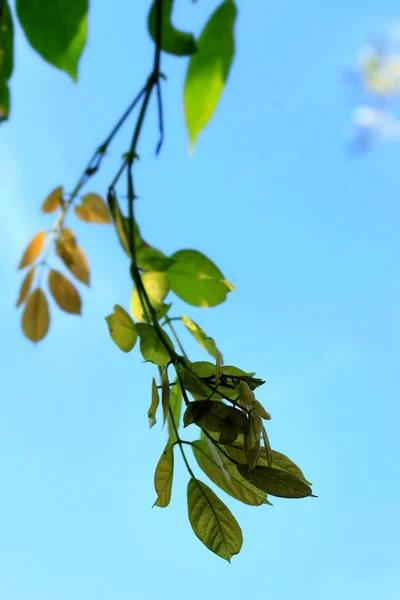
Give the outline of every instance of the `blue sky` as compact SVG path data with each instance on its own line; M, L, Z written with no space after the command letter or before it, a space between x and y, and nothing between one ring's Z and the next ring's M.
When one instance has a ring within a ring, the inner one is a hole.
M53 307L50 336L36 347L23 338L14 306L20 279L15 268L25 245L36 231L53 223L38 212L42 200L56 184L71 190L89 157L141 85L151 65L152 47L144 27L147 8L122 1L92 4L88 47L81 62L79 86L38 59L18 32L12 119L0 132L1 347L0 458L1 484L0 593L6 600L97 600L165 597L203 599L206 594L235 597L263 595L276 599L345 600L399 597L400 569L398 502L399 343L400 321L398 145L381 145L360 159L349 156L345 147L353 102L340 77L370 33L399 17L397 2L369 0L346 2L241 2L237 31L237 55L228 86L211 125L200 137L193 157L189 157L181 101L185 59L164 58L166 139L161 157L153 159L157 130L155 118L146 124L137 173L139 218L145 238L168 254L180 248L196 248L211 257L237 288L225 304L210 310L184 307L177 301L174 314L187 313L217 340L225 359L268 380L259 397L273 416L269 429L272 446L299 462L320 498L295 501L276 499L274 507L249 508L220 493L243 527L244 550L230 565L207 551L193 535L186 514L187 473L178 458L171 507L154 510L153 473L167 435L157 427L148 431L147 412L153 367L143 364L137 350L125 356L110 341L103 318L116 302L128 307L130 291L127 263L110 228L70 222L89 258L93 273L91 290L83 289L84 317L65 316ZM216 3L204 0L195 5L180 1L175 22L197 33ZM120 136L89 191L103 193L128 142L129 131ZM187 337L184 342L193 359L207 358Z

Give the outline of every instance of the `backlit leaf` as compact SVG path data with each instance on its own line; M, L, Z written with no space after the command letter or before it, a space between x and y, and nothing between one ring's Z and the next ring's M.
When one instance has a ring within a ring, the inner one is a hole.
M173 448L171 444L168 442L159 461L156 468L154 480L155 489L158 496L153 506L166 507L170 504L173 478L173 469L174 465Z
M124 352L130 352L135 344L138 336L134 322L128 313L119 305L115 305L113 313L105 317L111 337L117 346Z
M276 497L291 498L302 498L313 495L310 487L300 479L283 470L265 466L257 466L250 470L247 465L238 465L238 472L253 485L263 491Z
M87 259L82 249L78 245L75 237L71 230L65 227L62 227L59 237L56 243L56 253L61 259L65 265L76 278L87 285L89 285L90 279L89 267Z
M44 201L41 208L42 212L47 213L53 213L62 206L64 190L63 192L63 186L58 186L50 193Z
M64 275L59 272L51 269L48 276L48 283L50 291L55 301L60 308L66 312L73 314L81 314L81 299L79 293L75 287Z
M103 199L98 194L88 193L82 199L81 204L74 207L75 215L83 221L98 224L108 224L112 222L109 210Z
M260 417L266 420L270 420L271 419L271 415L269 414L261 404L261 403L256 400L254 400L253 405L253 409L258 413Z
M196 340L209 354L215 358L217 357L217 348L215 343L212 338L207 336L203 330L193 321L188 317L182 315L181 320L192 335Z
M225 0L214 12L206 24L198 40L198 51L191 56L189 63L184 86L184 104L186 125L189 135L190 147L193 148L198 135L211 119L223 90L228 77L235 50L234 37L234 28L236 17L236 8L233 0Z
M187 490L188 510L188 515L190 523L195 534L206 547L216 554L229 562L233 556L239 553L241 549L243 541L242 533L239 525L233 515L225 505L207 485L197 479L191 478L189 482Z
M14 33L12 15L7 1L2 1L2 9L0 33L0 122L7 119L9 115L10 105L10 99L9 88L7 83L11 76L13 71L14 54L13 53L13 43Z
M238 387L238 392L241 399L245 405L249 406L249 407L253 405L255 398L255 396L253 392L245 381L240 381Z
M174 0L162 0L162 12L161 49L165 52L179 56L185 56L196 52L197 47L193 35L188 33L182 32L175 28L171 21L171 16L173 8ZM148 26L151 37L156 43L157 35L157 4L158 0L154 0L149 13Z
M168 277L172 291L180 298L189 304L201 307L209 307L217 305L224 302L229 291L235 288L224 279L223 275L213 262L200 252L193 250L180 250L170 257L175 261L169 268L167 272Z
M169 352L159 337L154 327L148 324L142 323L136 324L136 329L140 338L140 350L144 359L160 366L166 365L170 360ZM169 342L171 347L173 347L171 340L164 331L164 335Z
M40 288L36 288L28 297L24 309L22 316L22 329L26 337L35 343L44 338L49 328L50 318L47 299L43 292Z
M191 402L186 408L183 419L184 427L186 427L194 422L200 427L209 431L217 432L227 434L234 433L236 438L238 433L246 433L248 430L248 420L242 411L226 405L220 402L209 400L200 400L195 402Z
M24 303L29 293L34 279L35 273L35 268L33 265L28 271L25 276L22 282L18 299L16 305L18 307Z
M251 485L238 471L236 465L214 446L214 450L217 455L218 461L206 440L202 439L192 443L192 449L196 460L199 466L210 479L215 484L232 497L246 504L254 506L259 506L263 504L270 504L265 493ZM228 476L223 472L220 462Z
M16 0L16 6L18 18L28 40L34 49L47 61L54 66L66 72L76 81L78 73L78 62L86 42L87 26L88 0L50 0Z
M162 389L162 398L163 420L163 427L168 417L169 406L170 402L170 393L167 369L163 366L161 379Z
M169 290L169 282L165 273L152 271L144 273L141 276L142 282L152 306L158 314L161 314L164 305L163 301ZM131 311L134 317L139 321L144 321L145 317L140 300L139 294L136 287L132 290L131 303Z
M30 265L37 259L41 252L43 248L46 234L45 231L39 231L32 239L25 250L19 264L18 268L21 269L26 267Z
M159 396L156 382L154 378L152 380L152 395L151 404L149 410L148 409L149 427L152 428L156 423L156 414L159 403Z
M140 245L136 251L136 260L139 267L145 271L155 271L160 272L165 271L172 265L174 261L166 256L159 250L150 246Z
M177 378L175 381L175 385L172 385L170 391L170 410L168 416L168 421L169 441L172 445L177 439L177 438L172 422L172 418L175 425L178 430L180 421L182 404L182 392L179 384Z
M272 450L272 457L273 467L282 469L305 482L306 484L311 485L311 483L305 478L304 474L300 468L292 461L288 457L281 453L274 450Z

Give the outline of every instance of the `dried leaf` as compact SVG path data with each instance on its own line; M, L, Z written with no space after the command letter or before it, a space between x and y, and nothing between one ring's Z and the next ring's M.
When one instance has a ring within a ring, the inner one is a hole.
M18 269L24 268L32 264L38 257L43 249L46 233L45 231L39 231L32 239L25 250L19 264Z
M152 380L152 398L150 407L148 411L149 425L150 429L151 428L156 424L156 413L159 403L159 396L156 382L154 378Z
M24 278L21 285L20 290L19 296L17 301L16 306L17 307L24 303L29 293L34 279L35 271L36 270L34 266L32 266L27 273Z
M61 259L65 265L78 280L88 285L90 281L90 275L88 261L82 249L78 245L75 237L71 230L65 227L60 230L59 238L56 243L56 253Z
M110 212L104 200L98 194L89 193L84 196L80 205L74 206L74 211L77 217L86 222L101 224L111 224L111 219Z
M173 449L171 444L168 442L157 465L154 478L155 489L158 497L153 506L165 507L169 505L171 497L174 464Z
M44 201L41 208L42 212L47 213L53 213L58 209L62 207L63 201L63 192L64 194L63 186L58 186L50 193Z
M35 343L44 338L49 328L50 318L47 299L41 288L37 288L28 296L22 316L22 329L26 337Z
M48 277L48 285L51 293L55 301L59 307L66 312L72 314L81 314L81 299L78 291L75 287L64 275L57 271L50 269Z

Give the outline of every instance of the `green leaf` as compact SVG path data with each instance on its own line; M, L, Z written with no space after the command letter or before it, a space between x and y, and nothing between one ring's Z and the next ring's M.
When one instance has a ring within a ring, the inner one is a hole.
M130 352L135 345L138 335L133 321L129 314L119 305L115 305L113 313L105 317L111 337L117 346L124 352Z
M150 430L156 423L156 414L159 403L159 396L156 382L154 378L152 380L152 395L151 404L148 411L149 425Z
M244 413L238 409L226 405L221 402L209 400L201 400L189 403L185 411L183 419L184 427L186 427L194 422L200 427L209 431L217 432L227 434L233 434L244 433L248 431L249 422Z
M192 442L192 448L194 456L199 466L208 477L219 487L225 492L234 498L246 504L254 506L259 506L263 504L270 504L265 493L251 485L246 479L242 477L237 469L236 465L214 446L212 451L210 444L213 443L203 439Z
M156 271L160 272L165 271L173 264L173 260L165 256L162 252L155 248L149 246L141 245L136 251L136 258L138 266L145 271Z
M0 123L9 117L10 101L9 87L7 83L11 76L13 71L13 43L14 33L12 15L7 1L2 3L2 8L0 32Z
M239 553L241 549L243 541L242 533L239 525L233 515L225 505L207 485L197 479L191 478L189 482L187 490L188 510L188 515L190 523L195 534L206 547L216 554L229 562L233 556Z
M265 466L257 466L250 471L248 465L240 465L237 467L240 474L250 483L261 490L276 497L289 498L302 498L313 495L310 487L298 478L283 470Z
M168 417L170 400L170 393L168 377L167 369L163 366L161 379L162 385L162 397L163 419L163 427Z
M152 271L142 274L141 279L150 301L157 314L160 319L162 314L168 307L162 303L168 293L169 289L169 282L165 273ZM131 301L131 311L133 315L138 321L146 321L137 288L134 288L132 292Z
M212 356L216 359L218 350L214 341L211 337L208 337L205 333L196 323L186 316L182 316L181 320L188 330L200 345Z
M197 48L195 40L192 34L179 31L173 25L171 21L171 17L173 9L174 0L162 0L162 15L161 20L162 24L161 39L161 49L165 52L179 56L186 56L196 52ZM149 13L148 24L149 32L153 40L156 42L157 36L157 0L154 0Z
M281 469L296 477L301 480L308 485L313 485L305 477L302 471L293 461L283 454L272 449L272 455L273 467Z
M172 445L177 439L177 437L173 426L171 420L171 411L176 428L179 429L179 424L181 415L182 401L182 392L179 384L177 378L175 381L175 385L171 386L170 393L170 404L169 402L170 411L168 415L168 421L169 441Z
M16 0L17 14L21 25L30 44L46 61L69 74L73 80L77 81L79 60L86 42L87 28L88 0Z
M184 86L184 103L185 117L190 143L192 149L200 132L209 122L216 108L228 77L235 50L234 37L234 27L237 13L234 0L225 0L213 13L205 26L198 41L198 52L192 55L189 63Z
M161 456L156 468L154 479L155 490L158 496L154 506L163 507L167 507L170 503L172 487L174 462L173 451L173 446L168 442Z
M224 279L223 275L213 262L200 252L193 250L182 250L173 254L171 258L176 262L168 269L167 273L172 291L180 298L189 304L200 307L210 307L215 306L225 301L228 292L235 288Z
M140 338L140 350L144 359L160 366L166 365L170 360L169 353L162 341L160 339L154 327L148 324L142 323L136 324L136 329ZM164 331L164 335L172 347L172 342Z

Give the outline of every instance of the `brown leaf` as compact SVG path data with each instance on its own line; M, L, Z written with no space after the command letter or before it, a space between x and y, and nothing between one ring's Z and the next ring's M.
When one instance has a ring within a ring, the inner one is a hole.
M55 301L60 308L66 312L73 314L81 314L81 299L79 293L73 284L61 273L55 270L49 270L48 283L50 291Z
M61 259L65 265L78 280L88 285L90 281L90 275L88 261L82 249L78 245L75 237L71 230L67 228L62 228L56 244L56 253Z
M74 212L78 218L86 222L101 224L107 224L111 223L111 218L109 210L105 202L99 195L90 193L84 196L80 205L74 207Z
M36 288L28 297L22 316L22 329L25 336L33 342L36 343L44 338L49 328L50 320L47 298L40 288Z
M31 264L35 261L42 251L45 239L46 231L39 231L32 239L25 250L18 266L18 269L22 269Z
M41 208L42 212L47 213L53 213L62 206L63 202L63 186L58 186L50 193L44 201Z
M27 297L29 293L34 279L35 272L35 268L36 267L32 266L27 273L22 282L18 299L16 305L18 307L23 304Z

